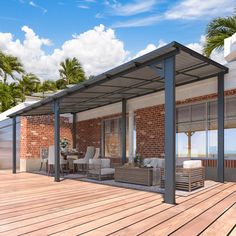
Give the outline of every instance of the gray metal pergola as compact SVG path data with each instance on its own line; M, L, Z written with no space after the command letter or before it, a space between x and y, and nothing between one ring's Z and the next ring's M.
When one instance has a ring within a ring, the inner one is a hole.
M175 159L176 155L175 144L176 129L175 118L175 87L180 86L214 77L218 78L218 177L218 181L224 182L224 74L228 72L228 68L176 42L173 42L165 46L117 67L83 83L64 90L50 97L44 99L28 107L9 115L13 120L13 173L16 173L16 116L23 116L48 115L54 114L54 127L55 163L55 181L60 181L60 114L69 113L73 113L73 126L75 130L76 114L85 111L115 103L122 102L122 162L126 162L126 106L127 100L164 90L165 90L165 172L165 202L175 204ZM74 132L73 137L73 143L76 143L76 137Z

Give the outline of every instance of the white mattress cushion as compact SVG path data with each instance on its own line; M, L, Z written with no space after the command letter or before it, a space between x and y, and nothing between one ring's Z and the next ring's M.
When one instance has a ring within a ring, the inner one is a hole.
M163 158L157 158L158 160L158 166L156 167L161 168L165 168L165 159Z
M150 163L151 167L156 168L158 167L158 158L152 158Z
M89 160L89 164L97 165L99 166L100 164L101 168L110 168L110 159L106 159L105 158L101 159L91 159Z
M143 161L143 165L145 166L150 165L151 161L151 158L145 158Z
M110 159L101 159L101 168L110 168Z
M183 168L197 168L202 167L202 161L200 160L186 160L188 161L184 161L183 164Z
M164 168L165 162L164 158L145 158L143 162L144 166L149 166L155 168Z
M82 159L77 159L79 160L74 160L73 163L76 164L87 164L88 162L88 160Z
M101 165L101 159L90 159L89 162L89 164L100 165Z
M114 168L102 168L101 171L101 175L114 174L115 170Z

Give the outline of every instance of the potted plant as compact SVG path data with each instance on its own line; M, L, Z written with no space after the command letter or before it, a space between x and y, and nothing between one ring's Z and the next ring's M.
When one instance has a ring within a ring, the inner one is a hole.
M60 143L61 151L65 153L67 152L69 144L69 140L64 137L65 138L60 139Z
M137 153L136 154L136 155L134 159L134 162L136 166L141 167L143 162L142 159L141 155Z

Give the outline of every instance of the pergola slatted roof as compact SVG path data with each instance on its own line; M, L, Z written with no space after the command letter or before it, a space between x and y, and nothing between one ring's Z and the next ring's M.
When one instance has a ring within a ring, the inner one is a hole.
M64 90L50 97L44 99L28 107L9 115L10 117L19 116L44 115L53 114L52 103L56 100L60 100L60 113L76 113L119 102L123 99L129 99L164 90L165 86L163 67L163 60L171 56L175 55L175 60L176 86L179 86L190 83L213 77L221 73L228 73L228 68L207 58L188 48L176 42L173 42L165 46L133 60L86 81L85 82Z

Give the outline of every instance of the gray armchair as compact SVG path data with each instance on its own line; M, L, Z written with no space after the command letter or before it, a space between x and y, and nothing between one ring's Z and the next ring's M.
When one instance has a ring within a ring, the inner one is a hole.
M113 179L114 177L115 168L111 168L111 166L110 159L90 159L89 162L89 166L87 176L89 178L95 178L99 180L100 181L104 179Z

